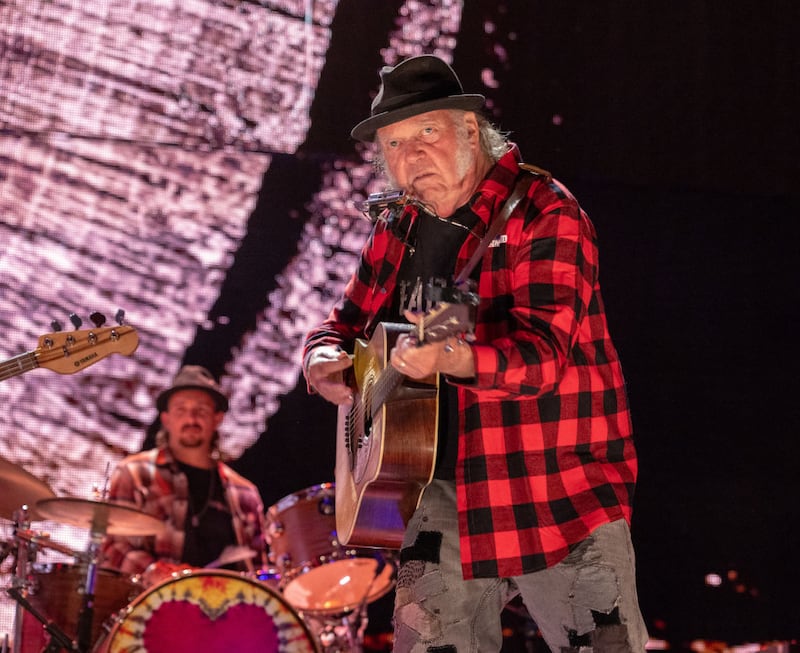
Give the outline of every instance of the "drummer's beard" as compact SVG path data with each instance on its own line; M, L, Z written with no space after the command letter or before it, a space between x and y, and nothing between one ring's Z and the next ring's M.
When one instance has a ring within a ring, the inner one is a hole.
M198 448L208 446L211 444L204 439L202 429L199 425L189 424L182 427L178 438L181 446L188 448Z

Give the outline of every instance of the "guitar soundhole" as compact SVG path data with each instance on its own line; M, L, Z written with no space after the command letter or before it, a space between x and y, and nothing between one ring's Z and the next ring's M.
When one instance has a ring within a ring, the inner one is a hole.
M366 417L362 415L360 411L351 410L346 417L345 430L345 445L346 449L352 456L356 454L358 450L367 445L369 441L369 437L372 427L372 422L371 417Z
M372 399L374 384L377 377L377 372L373 367L366 371L362 379L360 392L355 394L353 405L347 416L346 427L346 445L350 460L350 466L355 482L360 482L364 473L364 466L369 456L370 438L373 426L372 409Z

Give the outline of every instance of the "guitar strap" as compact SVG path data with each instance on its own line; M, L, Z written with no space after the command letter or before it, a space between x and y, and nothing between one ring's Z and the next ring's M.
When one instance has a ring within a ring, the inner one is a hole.
M526 195L535 177L543 177L547 183L552 179L551 174L545 170L529 164L520 163L519 166L522 172L515 183L514 189L504 204L500 213L492 223L470 259L453 282L457 288L467 286L471 272L481 259L485 251L493 240L500 234L511 214Z

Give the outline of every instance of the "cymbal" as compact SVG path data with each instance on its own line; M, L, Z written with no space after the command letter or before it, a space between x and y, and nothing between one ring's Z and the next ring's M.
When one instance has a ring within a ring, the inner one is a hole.
M72 497L57 498L39 500L35 506L38 514L44 518L84 528L89 528L94 533L129 536L136 535L153 535L163 530L163 522L157 518L127 504L105 501L90 500Z
M221 553L219 557L205 566L205 568L210 569L220 568L227 565L250 559L256 556L257 552L249 547L236 545L238 546L226 546Z
M55 493L47 484L28 472L23 468L0 456L0 474L3 490L0 494L0 516L9 519L14 519L14 513L24 505L32 506L40 500L54 497Z

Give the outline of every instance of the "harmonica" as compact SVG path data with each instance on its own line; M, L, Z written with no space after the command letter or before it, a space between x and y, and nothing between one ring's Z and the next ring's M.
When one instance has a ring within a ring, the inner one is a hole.
M362 203L361 210L372 222L376 222L387 209L394 209L401 208L407 204L409 200L404 191L400 190L389 190L383 192L373 193Z

